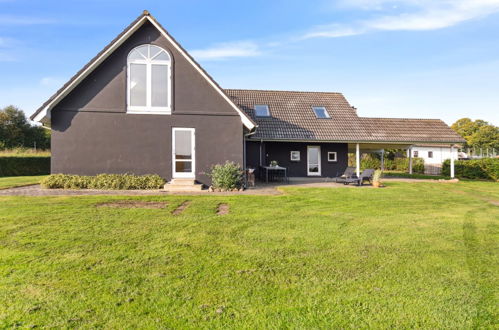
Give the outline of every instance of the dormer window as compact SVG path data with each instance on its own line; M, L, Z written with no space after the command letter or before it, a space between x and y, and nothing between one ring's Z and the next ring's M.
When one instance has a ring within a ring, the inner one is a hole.
M134 48L129 54L127 60L127 113L140 113L171 114L171 90L172 86L171 77L171 58L167 51L155 45L146 44Z
M270 113L268 105L255 105L254 108L255 116L258 117L270 117Z
M312 108L317 118L321 119L325 119L330 118L330 117L325 107L319 106L314 106Z

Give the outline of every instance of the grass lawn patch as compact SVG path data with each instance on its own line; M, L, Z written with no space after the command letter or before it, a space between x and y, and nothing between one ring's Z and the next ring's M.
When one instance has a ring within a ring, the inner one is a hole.
M432 179L436 180L441 179L449 179L451 178L446 176L440 175L428 175L415 173L411 174L405 172L391 171L384 171L383 174L384 177L404 178L423 179Z
M88 196L0 197L0 328L24 327L82 328L352 328L494 328L498 325L499 207L491 202L499 201L499 184L490 182L461 182L453 184L388 182L386 189L283 188L284 194L276 196L239 195L227 196L204 195L188 196L189 204L178 217L171 213L186 201L186 197L175 195L127 197L127 201L167 204L165 208L109 208L96 205L123 201L123 196ZM231 212L219 217L216 211L220 204L227 204Z
M41 175L43 176L28 176L6 177L0 177L0 189L4 189L18 187L22 186L38 184L42 179L46 177L47 176Z

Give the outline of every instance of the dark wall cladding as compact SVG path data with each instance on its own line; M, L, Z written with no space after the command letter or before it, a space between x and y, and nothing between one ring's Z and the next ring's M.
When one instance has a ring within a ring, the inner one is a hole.
M210 183L206 173L212 165L230 160L243 165L243 127L239 115L194 67L150 23L146 23L121 46L63 100L53 109L51 118L52 132L52 173L62 173L88 175L103 173L159 174L166 179L170 179L172 174L172 127L196 128L196 179L203 183ZM134 47L148 43L156 44L169 51L173 59L173 115L133 114L126 114L126 59L128 54Z
M307 146L321 146L321 177L334 177L343 173L348 164L348 145L345 143L315 143L293 142L263 142L261 146L262 154L262 161L263 165L269 165L271 161L276 160L280 166L288 167L288 175L291 177L307 177ZM258 168L260 160L260 142L247 141L247 163L248 167L253 167ZM291 151L300 151L300 161L290 161L290 155ZM328 152L337 152L337 162L328 162Z

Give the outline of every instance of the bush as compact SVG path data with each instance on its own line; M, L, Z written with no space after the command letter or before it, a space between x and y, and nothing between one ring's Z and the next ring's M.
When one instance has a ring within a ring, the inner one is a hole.
M59 188L66 189L101 189L124 190L149 189L159 189L165 184L165 180L158 175L145 175L139 176L131 174L100 174L96 176L86 176L59 174L53 174L42 180L41 184L43 188L55 189Z
M213 166L210 172L206 174L212 179L212 184L214 189L229 190L238 189L242 187L243 183L243 171L240 166L240 165L233 162L227 162L223 165L219 164Z
M499 180L499 159L495 158L484 158L486 159L464 160L459 160L455 161L455 175L457 178L478 179L494 180L497 181ZM450 160L446 160L443 164L442 170L442 174L448 176L450 175Z
M409 166L409 158L396 158L392 160L385 157L384 162L384 170L401 171L408 172ZM369 168L374 169L381 169L381 161L376 155L372 154L364 154L361 159L361 170ZM417 173L424 174L424 159L420 158L413 158L413 173ZM355 154L349 154L349 166L355 166Z
M10 156L8 157L0 157L0 176L21 176L44 175L50 173L50 157L39 157L35 156L25 157Z

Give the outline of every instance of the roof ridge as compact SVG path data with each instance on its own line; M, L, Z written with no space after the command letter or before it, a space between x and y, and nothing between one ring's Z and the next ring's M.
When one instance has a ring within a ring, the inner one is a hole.
M226 91L250 91L271 92L278 92L295 93L299 93L320 94L334 94L343 95L343 93L339 92L316 91L308 91L288 90L276 90L268 89L270 90L264 89L250 89L230 88L222 88Z
M435 120L442 121L443 123L443 120L436 118L418 118L396 117L369 117L359 116L360 119L380 119L399 120L428 120L426 121Z

